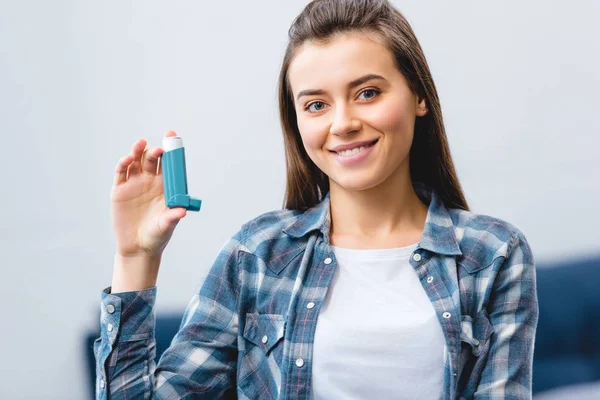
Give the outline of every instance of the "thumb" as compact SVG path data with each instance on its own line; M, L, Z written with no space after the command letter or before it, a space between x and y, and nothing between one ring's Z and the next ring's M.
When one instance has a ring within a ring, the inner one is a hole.
M159 220L159 224L161 231L165 232L166 231L172 231L176 226L181 219L186 216L187 212L186 208L179 207L174 208L168 208L161 216Z

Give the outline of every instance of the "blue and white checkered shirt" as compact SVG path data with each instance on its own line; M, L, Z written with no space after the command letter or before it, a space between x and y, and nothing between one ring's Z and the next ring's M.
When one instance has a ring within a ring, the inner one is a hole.
M189 303L179 329L170 346L155 364L154 313L156 287L140 291L111 294L109 286L101 295L101 335L94 344L97 374L96 389L97 399L217 399L228 398L251 399L310 399L312 346L318 315L336 267L336 259L329 242L330 201L328 193L319 204L307 210L278 210L265 213L246 223L221 249L205 280ZM417 194L429 206L424 230L410 261L436 312L445 337L443 399L531 399L533 351L538 314L534 261L527 241L518 229L502 220L461 210L446 208L433 190L417 184ZM361 316L356 314L356 325L360 324ZM389 316L394 319L394 310L389 309Z

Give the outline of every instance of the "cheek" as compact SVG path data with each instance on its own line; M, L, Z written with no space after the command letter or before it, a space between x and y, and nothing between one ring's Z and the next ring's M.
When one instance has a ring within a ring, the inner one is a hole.
M302 138L305 147L309 153L314 150L322 148L325 143L327 135L323 133L324 131L323 127L318 122L316 118L311 119L298 119L298 128Z
M411 109L411 104L398 98L397 100L388 102L383 106L373 110L373 114L370 116L373 124L380 131L411 137L413 133L415 117L415 111L413 106Z

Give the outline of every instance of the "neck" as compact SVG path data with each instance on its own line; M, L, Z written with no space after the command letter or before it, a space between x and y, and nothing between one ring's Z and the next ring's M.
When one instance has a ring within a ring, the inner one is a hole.
M332 244L342 247L382 248L406 246L418 242L424 226L428 208L419 198L413 188L410 176L407 172L400 178L395 179L389 183L384 182L374 187L363 190L347 190L330 180L331 233Z

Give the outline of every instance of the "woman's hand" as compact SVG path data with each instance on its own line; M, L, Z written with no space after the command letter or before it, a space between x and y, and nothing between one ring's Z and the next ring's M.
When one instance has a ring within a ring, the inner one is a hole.
M119 160L111 192L111 214L113 227L116 237L116 256L123 259L160 259L164 250L170 239L177 224L186 214L186 208L169 208L165 205L162 171L158 164L159 158L163 154L163 149L159 147L146 148L146 140L140 139L132 146L132 153ZM177 136L175 132L169 131L165 136Z

